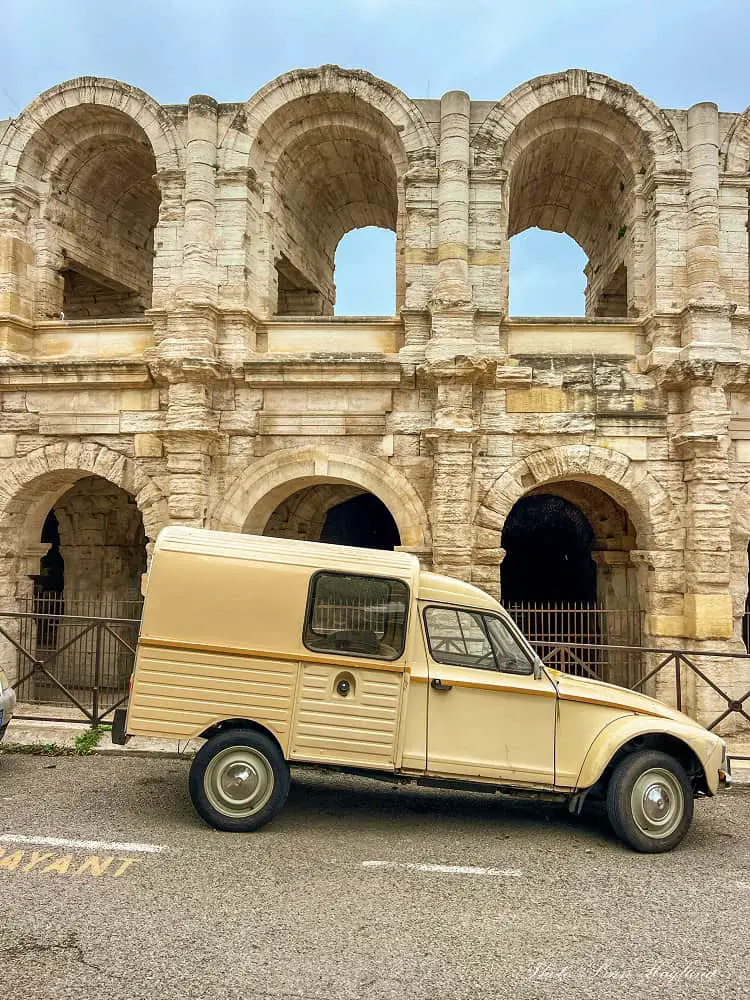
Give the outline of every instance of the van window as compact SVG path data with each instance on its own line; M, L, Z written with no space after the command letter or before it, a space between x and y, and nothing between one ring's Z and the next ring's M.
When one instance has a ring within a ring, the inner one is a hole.
M482 616L476 613L458 609L431 607L425 610L425 619L431 654L435 662L487 669L497 669L492 646L482 622Z
M496 616L462 609L439 607L428 607L424 613L426 632L432 659L439 663L493 670L518 674L529 674L533 672L533 664L503 621Z
M409 595L408 587L402 581L384 578L321 572L314 576L311 584L303 638L305 646L313 651L391 660L397 659L404 651Z

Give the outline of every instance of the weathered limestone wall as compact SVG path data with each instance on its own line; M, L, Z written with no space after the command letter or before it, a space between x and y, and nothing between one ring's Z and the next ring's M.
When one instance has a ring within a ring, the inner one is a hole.
M600 600L641 605L648 642L741 650L750 539L750 304L747 224L750 183L750 115L720 112L710 103L664 112L631 88L595 73L576 69L531 80L499 100L476 102L462 91L416 101L366 72L327 67L286 73L246 101L223 105L203 94L169 107L118 81L83 78L50 89L0 130L0 600L27 593L39 565L43 519L64 495L79 498L81 508L106 501L140 516L147 540L168 522L315 536L332 504L370 491L392 513L403 545L429 565L498 592L503 524L516 501L536 489L576 502L593 524ZM508 320L509 238L531 226L568 233L588 254L585 320ZM354 228L372 225L395 231L397 306L393 319L335 318L334 254L340 238ZM89 553L79 577L100 587L89 547L113 548L78 517L63 528L63 548ZM119 563L123 581L137 572L124 555ZM725 683L750 686L740 670Z

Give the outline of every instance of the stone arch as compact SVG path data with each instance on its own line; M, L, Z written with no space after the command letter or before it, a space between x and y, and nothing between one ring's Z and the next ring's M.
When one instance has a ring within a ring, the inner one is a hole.
M363 70L347 70L331 64L316 68L295 70L281 75L257 91L237 113L221 144L228 161L223 166L240 166L242 158L248 157L260 131L275 112L285 105L304 97L325 94L358 98L382 114L393 126L400 136L403 147L410 160L434 159L437 142L420 110L401 90Z
M742 113L737 115L726 135L720 147L720 163L723 170L730 173L746 174L750 166L750 106Z
M290 72L268 84L238 110L222 141L219 154L224 169L249 169L257 211L265 213L272 254L257 246L255 272L259 275L257 308L263 315L332 315L335 311L335 252L342 238L352 230L379 227L395 232L396 314L405 301L406 184L410 166L424 161L435 162L436 140L418 108L399 90L365 72L328 67Z
M475 517L475 524L480 531L497 533L494 542L499 547L501 531L505 520L516 502L536 487L562 480L582 481L600 488L622 506L633 522L641 549L657 548L681 550L682 546L679 518L665 489L647 473L643 472L626 456L611 449L585 445L570 445L537 452L516 463L493 483L480 500ZM489 546L490 538L485 533L484 543Z
M4 140L5 154L0 165L0 180L12 184L16 182L16 172L28 142L38 133L44 130L48 122L59 113L79 106L92 105L119 111L137 124L147 136L152 148L158 170L175 169L181 166L183 143L167 113L157 102L142 90L116 80L96 77L79 77L60 84L45 91L32 101L11 124Z
M638 316L647 306L650 289L644 277L649 236L643 225L640 198L644 175L657 167L674 170L682 164L680 141L666 116L637 92L606 77L581 70L572 71L538 78L518 87L492 109L473 140L475 166L501 171L504 193L499 219L498 240L503 241L532 228L566 234L575 240L586 255L585 315L590 316ZM508 294L508 275L500 275L501 309Z
M383 502L393 516L399 531L402 547L422 551L428 550L431 544L427 513L419 494L400 472L386 462L370 456L326 452L316 448L301 448L272 453L242 472L226 489L223 497L210 513L208 520L211 527L221 530L262 532L277 506L302 487L319 483L336 482L357 487L373 494Z
M27 547L37 543L42 519L56 500L78 480L93 475L105 480L132 495L142 515L146 536L152 541L169 519L166 499L153 481L129 458L98 444L73 442L45 446L3 465L0 481L0 557L23 556Z
M506 143L524 118L540 107L571 97L580 97L605 106L625 117L633 128L644 137L653 154L673 166L681 166L682 147L676 132L664 112L633 88L604 75L580 69L570 70L537 77L518 86L493 106L471 142L478 166L483 158L502 156Z

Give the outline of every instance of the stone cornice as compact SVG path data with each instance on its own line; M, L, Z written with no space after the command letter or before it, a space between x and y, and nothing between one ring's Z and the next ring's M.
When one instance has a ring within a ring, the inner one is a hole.
M53 390L83 385L87 388L142 388L154 385L147 363L134 361L47 361L33 363L7 364L0 366L0 391L46 390Z
M310 357L303 359L297 357L268 359L260 357L245 362L243 369L245 382L255 387L306 386L318 386L327 387L345 385L352 385L395 388L402 384L405 370L399 362L376 357L332 359L329 355L321 358Z

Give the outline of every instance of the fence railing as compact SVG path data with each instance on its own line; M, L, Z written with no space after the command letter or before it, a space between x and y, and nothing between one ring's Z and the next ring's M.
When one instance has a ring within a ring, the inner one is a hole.
M138 599L105 602L88 598L84 600L66 599L64 606L60 600L35 599L33 611L0 612L0 636L6 641L2 659L7 663L9 651L14 654L16 679L14 685L20 703L44 705L47 713L32 717L56 720L69 717L58 713L57 706L73 706L94 726L105 720L127 700L129 679L133 668L142 604ZM123 610L124 615L105 617L91 613L87 608L99 608ZM79 613L61 613L62 606Z
M92 726L107 720L128 698L128 682L133 666L140 619L140 600L133 600L139 617L106 617L89 614L62 614L45 611L0 611L0 662L8 664L9 654L15 658L17 679L15 685L20 701L44 704L47 713L33 718L70 721L69 715L54 715L57 706L72 705ZM623 674L633 679L626 686L647 693L653 693L694 715L698 712L712 730L733 716L744 725L750 721L750 653L647 647L627 644L557 641L548 630L540 639L532 632L530 639L544 662L564 672L623 685ZM65 607L77 607L74 599Z
M642 612L637 608L611 608L589 604L524 604L507 605L508 611L532 644L536 645L541 656L559 642L581 648L579 657L567 664L566 672L584 675L590 671L599 676L606 674L609 682L632 688L642 676L644 666L643 659L622 652L620 647L640 647L642 639Z
M658 682L660 700L668 700L682 711L689 711L694 717L698 712L709 719L703 723L709 729L714 729L734 714L750 724L749 704L750 688L742 686L750 683L750 654L705 650L694 650L576 644L560 642L533 644L545 664L569 673L574 673L614 684L610 662L618 663L620 658L634 658L641 675L631 686L636 691L651 693ZM726 690L727 682L722 678L721 683L709 672L733 661L746 667L734 686L739 686L737 691ZM708 717L711 704L718 704L721 708L715 716ZM594 668L591 663L598 663L599 669Z

